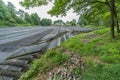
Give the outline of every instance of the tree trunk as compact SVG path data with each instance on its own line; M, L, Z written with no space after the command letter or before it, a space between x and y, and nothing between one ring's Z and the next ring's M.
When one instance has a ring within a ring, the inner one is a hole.
M118 16L117 15L115 3L114 4L114 11L115 23L117 30L118 33L120 33L119 25L118 20Z
M115 15L115 22L118 34L119 33L120 33L119 25L117 15Z
M110 1L111 7L110 6L111 16L111 26L110 24L111 32L111 37L113 40L115 36L114 31L115 22L113 21L115 21L114 18L115 18L114 15L114 0L112 0Z
M111 26L110 24L111 32L111 37L113 40L115 36L114 31L114 16L111 12Z

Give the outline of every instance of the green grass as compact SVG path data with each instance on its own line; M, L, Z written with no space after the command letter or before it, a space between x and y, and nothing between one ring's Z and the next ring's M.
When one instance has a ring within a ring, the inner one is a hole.
M34 61L31 66L29 70L22 76L20 80L34 80L35 76L40 73L41 74L43 74L47 72L51 69L54 67L52 66L58 66L67 61L70 57L69 55L63 54L62 53L60 50L51 50L47 51L42 57L41 55L41 58Z
M108 28L103 28L105 29L93 31L94 34L98 34L101 35L105 34L105 33L110 31L110 29Z
M88 25L84 27L91 28L106 28L106 26L98 26L92 25Z
M67 49L80 53L82 55L100 55L109 54L111 55L116 54L116 55L120 53L120 46L119 48L120 43L119 39L113 40L111 42L109 34L109 29L107 28L105 29L95 31L85 34L85 33L81 35L81 34L76 36L76 37L70 39L63 43L63 47L64 45ZM97 37L93 38L91 38L90 40L89 35L97 35ZM85 43L81 41L84 40L82 41L86 40L89 42Z
M88 33L81 34L76 36L75 37L68 40L62 44L63 46L71 51L73 51L78 53L84 57L87 57L85 58L86 62L85 71L81 72L84 74L82 74L83 76L83 80L120 80L120 35L117 36L116 39L112 40L110 38L110 33L108 28L104 28L106 29L103 29L95 31ZM96 37L92 38L88 37L91 35L97 35ZM83 40L88 40L88 42L84 43ZM92 56L94 57L91 57Z
M113 65L111 64L106 65L100 64L92 63L88 65L87 66L85 70L82 74L83 76L83 80L120 80L120 64Z

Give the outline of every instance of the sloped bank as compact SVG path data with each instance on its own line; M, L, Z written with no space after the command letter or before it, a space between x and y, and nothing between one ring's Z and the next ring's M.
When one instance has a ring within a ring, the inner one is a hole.
M53 50L51 50L47 51L45 55L44 55L38 60L34 61L29 71L22 76L21 79L22 80L57 80L58 78L61 80L67 79L67 80L71 79L69 80L119 80L120 78L120 56L120 49L119 47L120 43L119 38L120 40L120 36L119 36L114 40L110 40L109 33L109 29L106 28L101 30L95 31L89 33L85 33L78 35L75 37L70 39L65 42L59 47ZM84 63L85 60L85 65ZM82 59L81 57L82 55ZM76 64L78 65L75 65ZM72 76L69 76L70 75Z
M112 40L110 38L110 33L108 28L105 28L105 29L94 31L92 32L79 35L73 38L68 40L68 41L63 44L63 46L64 46L71 51L73 51L79 53L85 61L85 69L86 70L82 71L82 76L83 80L120 80L120 67L119 69L120 65L120 35L118 35L117 34L116 39Z

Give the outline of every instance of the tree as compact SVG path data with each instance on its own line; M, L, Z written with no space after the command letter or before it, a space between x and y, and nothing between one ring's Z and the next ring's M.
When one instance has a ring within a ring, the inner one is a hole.
M71 26L71 25L70 21L66 21L65 25L67 26Z
M76 20L74 19L70 21L66 21L65 25L68 26L76 26Z
M71 26L76 26L76 20L74 19L70 21Z
M16 12L15 7L11 2L8 2L7 7L10 18L9 21L12 23L14 23L14 25L18 23L20 23L22 22L18 20L22 20L20 19L16 16Z
M18 10L20 11L16 11L16 14L20 16L19 17L23 19L25 14L25 12L21 9Z
M4 20L4 19L5 15L4 17L5 11L5 6L2 0L0 0L0 19Z
M72 8L73 8L74 12L80 13L87 12L89 10L96 9L96 12L94 13L99 12L103 12L100 10L105 8L103 7L109 8L106 10L110 10L109 11L111 15L110 14L111 18L111 22L110 20L111 24L110 26L111 32L111 38L114 38L115 34L114 36L114 29L115 27L113 26L116 26L118 34L120 32L118 22L118 18L116 9L117 9L116 3L120 2L120 0L55 0L54 5L52 8L53 9L47 12L53 16L54 15L56 15L57 16L61 14L62 15L66 15L66 12ZM43 4L48 2L48 0L39 0L41 1L37 0L24 0L24 2L21 2L22 5L28 7L38 6L43 5Z
M50 19L43 18L41 21L41 25L44 26L48 26L52 25L52 20Z
M71 8L73 8L75 12L81 12L79 11L84 12L86 12L89 6L90 9L96 9L100 11L100 8L104 8L102 7L104 6L108 8L110 13L111 13L111 26L110 24L111 32L111 38L114 38L114 26L116 25L118 34L120 32L118 22L116 9L115 11L116 8L115 3L116 2L119 0L114 1L116 0L72 0L74 1L70 0L63 1L59 0L55 0L55 3L53 4L55 4L52 9L52 11L51 9L48 13L52 14L53 15L60 15L61 14L60 11L61 9L62 14L65 14L66 12L67 11ZM59 7L58 5L59 3ZM59 11L56 11L57 10ZM116 24L115 23L116 21Z
M40 18L37 13L32 13L31 16L32 21L34 25L40 25L41 23L40 22Z
M10 2L9 1L7 5L6 6L2 0L0 0L0 26L15 26L23 24L26 25L26 23L21 17L17 17L19 16L15 13L19 11L16 11L15 6ZM22 12L23 12L23 10L19 10Z
M54 25L58 26L62 26L65 25L64 21L60 20L56 20L55 22L54 20Z
M86 18L84 14L82 15L80 15L79 19L77 23L77 24L82 25L87 25L89 21L88 18Z
M25 1L21 1L20 4L28 9L30 7L34 7L38 6L45 5L49 2L47 1L51 1L49 0L23 0Z
M24 19L26 22L32 24L30 25L34 25L34 22L33 24L31 16L27 13L25 13L25 18Z
M3 26L9 26L7 25L12 26L13 26L17 23L16 22L11 16L9 12L9 11L8 7L4 4L2 0L0 0L0 25Z
M10 2L8 2L7 6L9 13L13 18L16 17L15 11L16 13L15 6Z

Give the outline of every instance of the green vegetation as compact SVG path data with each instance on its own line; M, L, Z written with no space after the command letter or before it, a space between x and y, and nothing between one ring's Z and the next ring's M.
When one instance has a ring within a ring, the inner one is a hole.
M59 26L77 26L77 22L74 18L73 20L64 22L65 21L59 20L54 21L54 25Z
M15 6L10 2L9 1L7 5L4 4L2 0L0 0L0 27L14 26L20 25L18 26L24 25L28 26L29 25L26 21L19 17L18 18L19 14L16 14L20 12L15 10ZM23 15L23 13L20 14Z
M48 26L52 25L52 20L50 19L43 18L41 21L41 25L44 26Z
M85 69L82 73L83 77L83 80L118 80L120 79L119 75L120 77L120 71L119 73L120 67L119 69L120 65L120 46L119 48L120 43L119 38L120 36L119 36L114 40L110 40L109 33L109 29L107 28L104 29L95 31L88 33L81 34L76 36L76 37L70 39L63 43L63 46L71 51L73 51L79 53L83 57L86 63Z
M76 26L77 24L81 26L89 25L91 25L86 27L95 26L99 26L101 29L104 25L106 28L88 33L84 33L76 36L75 37L68 40L61 45L61 47L62 47L69 51L75 52L81 55L85 61L86 64L85 69L82 73L84 80L120 80L120 40L119 42L120 36L120 31L119 27L120 17L120 0L54 0L54 5L50 11L48 11L49 14L57 16L61 15L62 16L66 16L66 13L71 9L72 9L77 13L81 14L79 18L78 22L75 20L67 21L66 23L61 20L54 21L54 25ZM35 13L29 14L20 9L19 10L19 11L16 10L14 5L10 2L7 3L9 4L3 4L5 3L1 0L0 1L0 27L13 26L32 26L37 25L48 26L52 25L52 20L50 19L45 18L41 19L38 15L39 14ZM41 56L41 58L33 62L31 67L30 70L21 77L22 80L27 80L34 79L37 74L39 73L44 74L48 71L55 67L52 66L57 66L61 65L71 57L68 55L63 54L64 52L60 49L54 49L56 50L51 50L47 51L44 55ZM19 3L26 8L38 6L45 5L49 3L49 0L23 0L23 1ZM72 72L79 75L81 72L77 69ZM110 28L106 27L110 26Z
M54 25L58 26L62 26L65 25L64 21L60 20L56 20L55 22L54 20Z
M63 43L64 46L69 49L76 52L80 53L80 54L85 56L88 55L101 56L101 60L102 59L106 61L110 58L111 59L112 57L114 61L118 59L119 61L120 59L120 54L119 56L120 50L119 51L120 47L119 49L120 42L119 39L116 39L120 37L118 37L114 40L110 40L110 38L108 34L109 34L109 29L107 28L104 29L95 31L88 33L81 34L73 38L68 40L68 41ZM107 59L104 59L105 58Z
M22 10L21 9L17 10L15 9L16 7L10 2L7 3L7 5L5 4L4 3L2 0L0 0L0 27L4 27L15 26L34 26L38 25L45 26L50 26L52 24L52 20L51 19L47 19L45 18L44 20L44 17L41 21L40 18L37 13L35 13L29 14Z
M118 17L120 16L119 12L120 12L119 8L120 6L119 7L120 0L76 0L78 1L74 0L54 0L54 5L51 10L48 11L48 15L49 14L52 16L57 16L61 15L62 16L66 16L67 12L71 9L73 9L76 13L80 14L80 15L79 19L77 23L80 25L86 25L103 26L110 26L110 31L111 35L110 33L112 39L116 38L115 37L115 28L117 31L117 33L120 33L119 22L120 18ZM52 3L52 0L48 1L50 0L43 0L39 1L35 0L24 0L20 2L21 5L27 8L32 7L45 5L49 3L51 1ZM72 26L74 26L76 22L76 21L73 20L72 22L65 22L68 24L72 24Z
M58 66L65 62L69 59L70 56L69 55L61 54L63 53L59 50L51 50L47 51L44 55L42 55L40 59L35 60L32 64L29 71L26 71L28 72L24 74L21 78L21 80L34 80L34 79L38 72L39 73L44 74L53 68L55 67L53 66Z
M77 24L76 20L74 19L70 21L68 21L64 24L67 26L76 26Z
M120 46L120 42L119 40L120 36L116 37L116 39L112 40L110 40L109 32L109 28L104 28L104 29L93 31L88 33L84 33L76 36L62 43L62 45L54 50L49 50L39 59L33 62L31 67L30 70L21 77L21 80L31 80L35 79L36 75L41 74L39 73L44 74L54 68L54 67L62 65L62 63L67 62L70 57L69 55L63 54L65 50L66 51L68 51L77 53L82 56L82 57L85 61L85 69L82 71L76 68L73 72L74 74L81 75L82 72L82 76L83 80L120 80L120 60L120 49L119 44ZM64 50L63 49L64 47Z
M84 72L83 73L83 80L120 80L120 76L119 78L120 74L120 67L119 69L120 65L120 64L116 64L114 65L112 64L106 65L94 63L88 65L87 66Z

